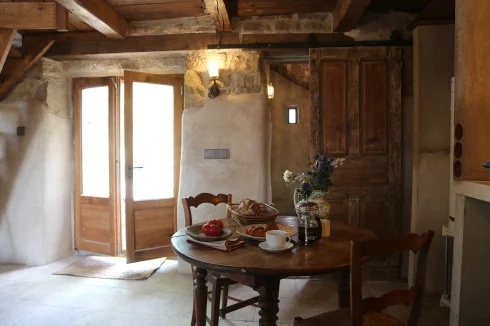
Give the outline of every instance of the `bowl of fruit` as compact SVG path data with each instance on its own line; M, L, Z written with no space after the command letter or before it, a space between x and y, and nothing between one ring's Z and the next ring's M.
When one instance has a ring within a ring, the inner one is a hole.
M218 219L212 219L205 223L201 223L190 226L186 228L186 234L196 240L205 242L218 241L226 239L231 236L233 232L230 228L224 227L222 221Z

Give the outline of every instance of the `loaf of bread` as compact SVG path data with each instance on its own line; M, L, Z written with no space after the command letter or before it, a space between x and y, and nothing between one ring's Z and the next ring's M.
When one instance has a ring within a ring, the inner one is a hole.
M256 215L260 212L261 208L260 204L255 201L248 199L242 199L239 204L238 211L240 214L247 215Z
M260 226L251 226L247 228L247 234L257 237L265 237L265 235L266 231L264 227Z

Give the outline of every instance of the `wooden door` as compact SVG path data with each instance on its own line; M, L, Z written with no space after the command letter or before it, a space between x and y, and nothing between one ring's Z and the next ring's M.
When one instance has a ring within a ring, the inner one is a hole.
M386 238L394 235L400 230L401 216L401 88L401 49L397 47L362 47L360 48L323 48L310 50L310 59L311 79L310 83L311 109L310 154L323 153L330 156L346 158L346 162L336 173L333 186L326 196L326 200L330 203L332 218L342 220L350 224L371 230L379 237Z
M117 179L116 162L117 152L116 113L117 109L116 98L116 78L106 78L74 79L74 122L75 198L74 204L75 218L75 245L76 249L114 256L118 256L117 233L118 228L117 187Z
M176 230L176 222L177 200L180 171L181 137L181 123L183 107L183 75L155 75L137 72L125 71L124 76L124 122L125 174L126 247L127 259L128 263L167 256L173 254L171 247L171 237Z

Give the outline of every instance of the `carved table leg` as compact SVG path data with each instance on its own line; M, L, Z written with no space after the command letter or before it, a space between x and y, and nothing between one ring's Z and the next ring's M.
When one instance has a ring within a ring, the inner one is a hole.
M279 301L278 299L280 279L272 277L266 277L264 281L264 286L256 290L260 294L259 298L258 305L260 309L259 313L260 317L259 324L261 326L275 326L278 319L277 314L279 310L278 305Z
M194 289L195 305L194 309L197 326L206 326L207 295L208 289L206 283L207 270L200 268L196 268L195 272Z
M343 269L337 273L338 289L338 295L339 307L340 309L349 308L350 306L350 269L346 268L347 269Z

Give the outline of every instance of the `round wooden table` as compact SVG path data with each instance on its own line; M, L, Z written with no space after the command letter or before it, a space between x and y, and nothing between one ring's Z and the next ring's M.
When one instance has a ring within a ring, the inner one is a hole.
M278 297L280 280L290 276L307 276L325 274L337 272L339 277L339 304L341 308L349 307L349 274L351 241L372 239L376 236L369 231L347 225L340 222L332 221L331 226L331 236L324 238L320 241L309 245L295 244L294 248L286 252L272 253L266 252L258 247L258 242L248 240L246 246L231 252L223 252L196 245L191 244L186 241L185 229L180 230L172 236L172 245L175 253L185 261L196 266L194 292L196 303L196 314L197 326L206 326L206 318L207 294L206 277L208 271L212 271L251 287L259 293L260 320L258 325L265 326L276 325L278 309ZM281 216L276 219L277 224L286 224L297 228L297 217L289 216ZM233 229L237 228L237 224L231 219L223 219L224 225Z

